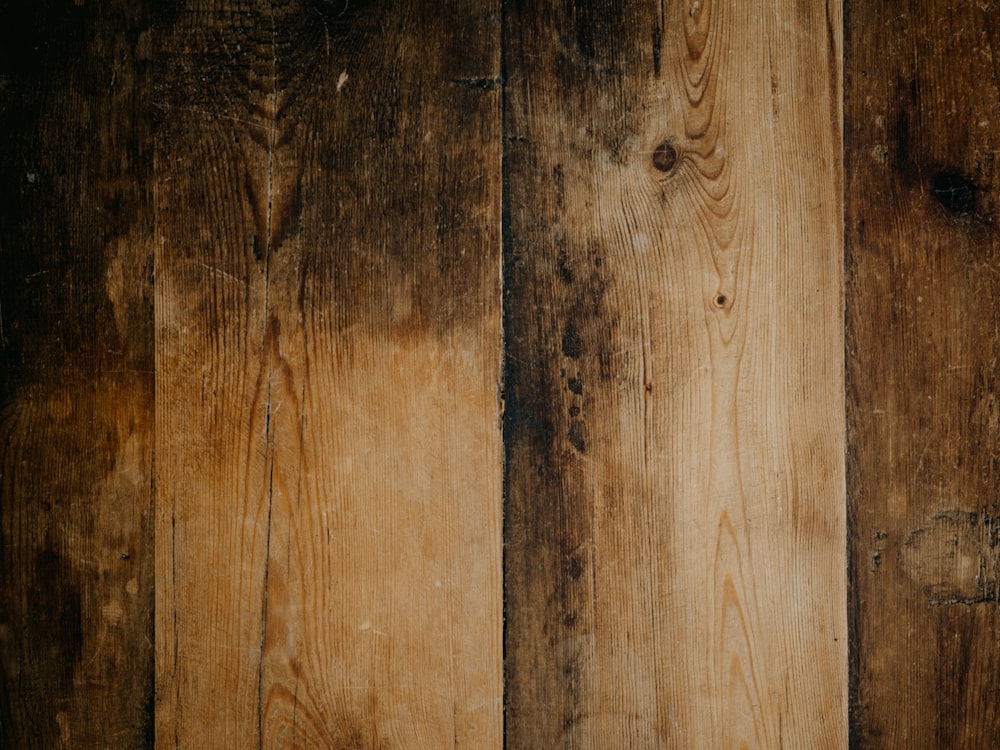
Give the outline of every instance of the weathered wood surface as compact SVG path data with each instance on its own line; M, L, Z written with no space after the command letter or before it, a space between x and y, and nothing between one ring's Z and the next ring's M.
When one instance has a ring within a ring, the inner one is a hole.
M160 747L498 747L501 742L501 438L496 399L500 372L500 161L499 18L487 3L451 2L191 2L157 18L156 283L157 329L157 743Z
M847 740L848 673L854 748L974 748L1000 745L998 539L996 221L996 4L850 2L846 19L847 406L842 402L840 14L836 3L506 3L502 83L500 4L248 0L149 4L6 2L0 60L0 747L145 747L171 747L496 747L501 745L500 442L498 415L501 204L505 208L507 731L508 747L842 747ZM844 411L846 407L848 528L844 522ZM845 537L853 588L844 590Z
M147 4L110 0L99 4L4 2L0 49L0 748L143 747L151 744L153 687L153 531L152 527L153 345L151 201L150 42Z
M1000 555L996 552L1000 522L998 443L997 361L1000 356L1000 239L997 232L997 151L1000 146L996 55L1000 52L999 4L990 1L968 4L934 0L886 4L853 0L847 4L845 69L849 472L852 645L852 746L859 748L983 748L1000 746L1000 650L996 647L1000 624Z
M840 4L779 2L762 5L732 2L551 4L513 1L506 6L505 47L505 279L507 483L506 566L508 747L844 748L847 738L847 695L841 219Z

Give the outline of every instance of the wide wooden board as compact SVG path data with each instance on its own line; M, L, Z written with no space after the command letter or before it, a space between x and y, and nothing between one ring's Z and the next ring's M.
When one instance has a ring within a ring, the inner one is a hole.
M505 6L505 276L507 508L506 565L507 747L842 748L847 740L847 679L842 312L840 10L837 2L807 4L781 0L760 4L701 0L684 3L510 3Z
M158 19L157 257L157 744L167 747L497 747L501 741L501 439L496 400L500 370L500 253L499 24L489 4L453 2L191 2Z
M859 748L983 748L1000 746L1000 648L996 647L1000 624L1000 499L998 372L1000 353L1000 236L997 231L998 187L996 156L1000 143L996 54L1000 51L999 5L994 2L954 3L944 0L892 3L850 0L846 20L845 93L847 189L847 330L852 658L852 746Z
M153 404L152 203L149 189L152 166L149 4L113 0L94 4L5 2L0 40L0 748L149 747L152 739L153 583L152 475Z

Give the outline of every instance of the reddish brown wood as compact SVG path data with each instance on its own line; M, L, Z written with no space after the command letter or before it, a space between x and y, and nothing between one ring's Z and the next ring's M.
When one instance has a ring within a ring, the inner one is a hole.
M1000 668L997 543L1000 481L997 360L1000 356L1000 238L997 233L998 181L995 157L1000 144L996 61L1000 32L997 2L958 4L943 0L891 3L852 0L847 5L845 75L847 193L847 329L852 657L852 746L859 748L986 748L1000 745Z

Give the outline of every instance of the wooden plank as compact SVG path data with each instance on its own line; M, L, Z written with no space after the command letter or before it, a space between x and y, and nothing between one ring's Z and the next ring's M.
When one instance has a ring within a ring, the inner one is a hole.
M845 94L847 189L847 278L850 555L852 570L852 746L860 748L979 748L1000 746L1000 652L996 637L1000 624L1000 559L996 551L1000 515L998 446L997 361L1000 356L1000 243L996 229L1000 124L996 104L1000 96L994 59L1000 40L996 2L959 4L938 0L886 4L851 0L846 18Z
M0 748L143 747L151 746L153 686L153 548L152 527L153 347L151 199L148 188L152 168L149 4L112 0L99 3L6 3L0 41Z
M501 442L496 400L500 369L500 154L499 27L496 7L468 0L437 2L192 2L159 18L157 181L157 741L165 747L495 747L501 743Z
M506 561L508 747L844 748L847 740L847 681L843 387L840 69L840 4L773 2L604 3L580 1L564 4L514 2L505 7L505 195L505 282L507 486Z

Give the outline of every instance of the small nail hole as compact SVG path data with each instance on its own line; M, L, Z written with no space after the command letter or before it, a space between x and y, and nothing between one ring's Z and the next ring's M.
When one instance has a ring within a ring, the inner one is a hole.
M720 308L724 308L727 302L727 298L723 295L716 296L715 302L716 306Z

